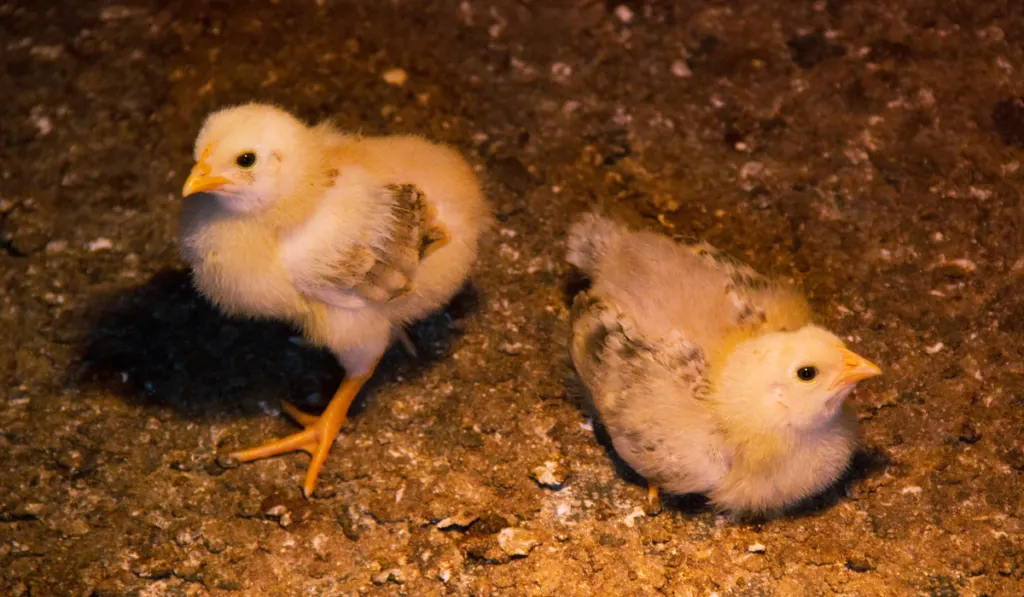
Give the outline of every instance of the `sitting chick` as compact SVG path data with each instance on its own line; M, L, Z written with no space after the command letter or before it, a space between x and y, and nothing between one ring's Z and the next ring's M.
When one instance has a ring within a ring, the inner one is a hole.
M195 142L195 165L184 186L180 233L183 258L192 266L194 282L200 292L229 314L286 320L297 326L309 340L332 351L344 368L347 376L321 416L306 415L285 401L284 410L307 429L289 437L231 455L241 462L304 449L312 456L303 487L309 497L350 405L394 338L411 346L402 326L423 318L446 303L464 283L477 255L478 238L490 220L490 212L470 165L452 149L413 136L365 137L345 135L327 124L311 127L271 105L250 104L220 110L208 117Z
M856 443L856 422L843 403L858 382L882 373L877 366L847 349L838 337L812 323L808 304L795 290L768 280L708 245L682 246L661 235L633 231L596 215L587 215L570 229L567 259L592 278L592 288L575 298L572 315L573 335L570 354L619 455L649 481L650 499L657 502L658 488L676 494L705 493L715 506L738 513L761 514L781 510L825 489L846 470Z

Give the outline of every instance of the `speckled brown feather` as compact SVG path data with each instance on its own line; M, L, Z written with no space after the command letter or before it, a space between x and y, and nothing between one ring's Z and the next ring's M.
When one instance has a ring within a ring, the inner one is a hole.
M389 195L387 222L363 244L351 246L339 254L322 273L319 283L351 289L360 296L373 302L385 302L409 293L412 289L419 263L437 249L441 248L448 240L447 230L435 220L436 211L419 188L412 184L388 184L380 191Z

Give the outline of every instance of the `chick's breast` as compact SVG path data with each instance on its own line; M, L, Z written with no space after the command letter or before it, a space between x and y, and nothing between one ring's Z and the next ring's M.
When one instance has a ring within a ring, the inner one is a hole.
M194 283L199 291L227 313L255 317L296 319L303 310L303 300L291 280L288 272L278 260L276 243L272 235L265 230L227 212L212 195L201 194L186 198L181 212L179 236L183 260L191 266Z

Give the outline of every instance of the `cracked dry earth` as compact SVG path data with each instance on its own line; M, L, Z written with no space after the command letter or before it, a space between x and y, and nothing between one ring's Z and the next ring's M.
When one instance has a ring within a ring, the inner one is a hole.
M1024 594L1024 232L1024 6L1017 0L638 2L492 0L223 2L219 1L31 2L0 2L0 388L0 594L14 596L680 595L684 596L839 595L1019 596ZM178 193L191 162L190 145L207 111L249 98L277 102L310 120L332 116L346 129L368 133L413 132L455 144L479 167L500 220L470 285L446 310L414 329L418 360L393 349L356 405L310 501L298 494L308 457L300 453L231 468L219 455L296 429L278 410L283 397L315 410L342 376L330 357L304 345L284 326L223 318L191 290L175 244ZM851 403L861 419L864 447L847 477L826 495L775 521L737 521L715 514L699 499L673 498L656 517L643 513L645 485L615 461L577 391L567 356L567 306L579 284L563 260L564 230L575 215L594 206L647 229L706 239L760 269L801 283L824 321L888 373L858 389Z

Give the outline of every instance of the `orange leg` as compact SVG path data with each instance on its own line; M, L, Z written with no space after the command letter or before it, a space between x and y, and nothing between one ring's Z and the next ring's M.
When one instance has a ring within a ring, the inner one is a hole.
M648 515L653 516L661 512L662 506L660 499L658 487L649 481L648 482L648 489L647 502L645 511Z
M281 439L252 448L233 453L231 457L241 462L245 462L277 455L297 450L304 450L312 456L305 479L303 490L306 497L312 495L318 477L332 445L345 421L347 412L352 402L362 387L372 374L372 370L363 376L348 378L344 380L323 413L318 417L304 413L288 402L282 400L283 410L307 429Z

